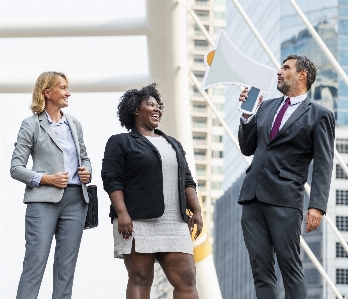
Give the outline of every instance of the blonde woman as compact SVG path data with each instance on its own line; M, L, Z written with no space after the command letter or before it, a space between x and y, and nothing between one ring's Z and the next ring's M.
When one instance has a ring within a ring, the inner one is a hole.
M66 299L71 298L74 273L87 211L88 196L85 184L89 182L91 177L91 165L86 151L81 124L73 117L64 113L61 109L67 107L70 94L68 87L68 79L63 73L55 72L44 72L37 79L33 93L31 108L34 115L23 120L18 135L12 157L10 171L12 178L25 183L24 203L26 204L25 229L26 248L22 271L17 293L17 299L32 299L37 298L49 253L53 236L55 236L56 242L53 270L53 288L52 299ZM33 166L31 170L26 168L27 162L30 155L32 156Z

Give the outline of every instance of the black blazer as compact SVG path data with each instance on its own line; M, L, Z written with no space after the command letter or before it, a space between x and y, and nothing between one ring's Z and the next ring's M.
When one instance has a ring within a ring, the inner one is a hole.
M160 154L150 141L135 129L132 129L130 133L123 133L111 136L106 144L101 174L105 191L109 194L117 190L123 190L125 203L129 214L132 219L142 219L157 218L163 215L164 211L163 181L162 172L162 167ZM185 153L180 143L172 137L168 136L159 130L155 130L155 133L164 137L172 146L176 153L178 164L178 182L179 198L181 213L184 221L188 221L188 217L186 213L186 202L185 187L191 187L196 189L196 185L192 177L185 157ZM110 216L112 221L117 215L111 204L109 217Z
M307 97L293 113L275 137L270 142L270 135L273 118L283 98L279 98L263 101L253 119L247 124L241 124L239 130L239 142L242 153L247 156L254 155L252 163L248 169L240 192L239 203L251 200L255 197L262 202L274 205L296 208L303 211L304 185L307 179L310 164L313 159L313 169L310 198L308 208L316 208L326 212L333 165L335 128L335 122L333 113L324 107L312 102Z

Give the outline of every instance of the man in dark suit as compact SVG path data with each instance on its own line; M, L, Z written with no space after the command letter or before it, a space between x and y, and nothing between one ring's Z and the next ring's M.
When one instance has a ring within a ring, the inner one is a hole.
M255 284L257 299L278 299L277 280L274 269L274 251L284 280L285 299L308 299L307 289L300 256L300 238L303 213L304 184L306 183L310 164L313 159L313 171L310 197L306 219L306 232L314 231L320 225L321 219L326 210L333 164L335 126L333 113L320 105L311 102L307 94L316 77L316 66L306 57L291 55L284 60L281 68L278 72L278 90L283 93L284 97L263 101L260 96L260 105L255 115L243 114L238 134L241 151L246 156L254 155L253 162L247 170L238 201L243 207L241 223L245 242L248 251ZM245 89L238 100L243 101L247 99L247 89Z

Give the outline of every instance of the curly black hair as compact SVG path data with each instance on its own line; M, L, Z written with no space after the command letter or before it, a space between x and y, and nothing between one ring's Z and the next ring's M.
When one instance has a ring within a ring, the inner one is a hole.
M130 130L135 127L135 123L134 116L135 113L139 108L141 102L148 99L151 95L157 102L157 103L163 107L163 103L161 101L159 92L156 88L157 84L153 83L147 86L146 86L139 90L135 89L129 90L120 98L120 102L118 106L118 111L117 113L121 126L127 128L125 129Z

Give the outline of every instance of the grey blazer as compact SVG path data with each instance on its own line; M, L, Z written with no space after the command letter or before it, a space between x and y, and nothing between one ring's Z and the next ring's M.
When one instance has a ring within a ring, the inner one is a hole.
M46 113L42 113L38 115L36 114L23 120L19 131L12 156L10 173L13 178L26 184L24 199L24 203L33 202L59 202L63 195L64 189L57 188L53 186L43 185L39 187L31 187L31 183L35 173L53 174L59 172L64 172L64 158L63 153L55 134L47 118ZM88 171L92 172L91 164L87 154L83 138L83 132L80 122L75 118L69 115L66 115L70 127L77 151L79 166L85 166ZM89 202L86 185L82 183L82 188L85 201ZM31 170L26 168L27 163L30 155L32 155L33 165Z
M305 99L287 121L272 141L270 141L270 134L273 118L283 98L277 98L262 102L256 114L249 123L240 125L238 134L240 147L243 154L247 156L254 155L253 162L247 170L238 201L240 203L251 200L255 197L262 202L274 205L296 208L303 211L304 185L307 180L310 164L313 159L313 169L310 199L308 208L315 208L326 211L331 179L333 164L335 129L334 115L331 111L315 103L311 102L309 98Z

